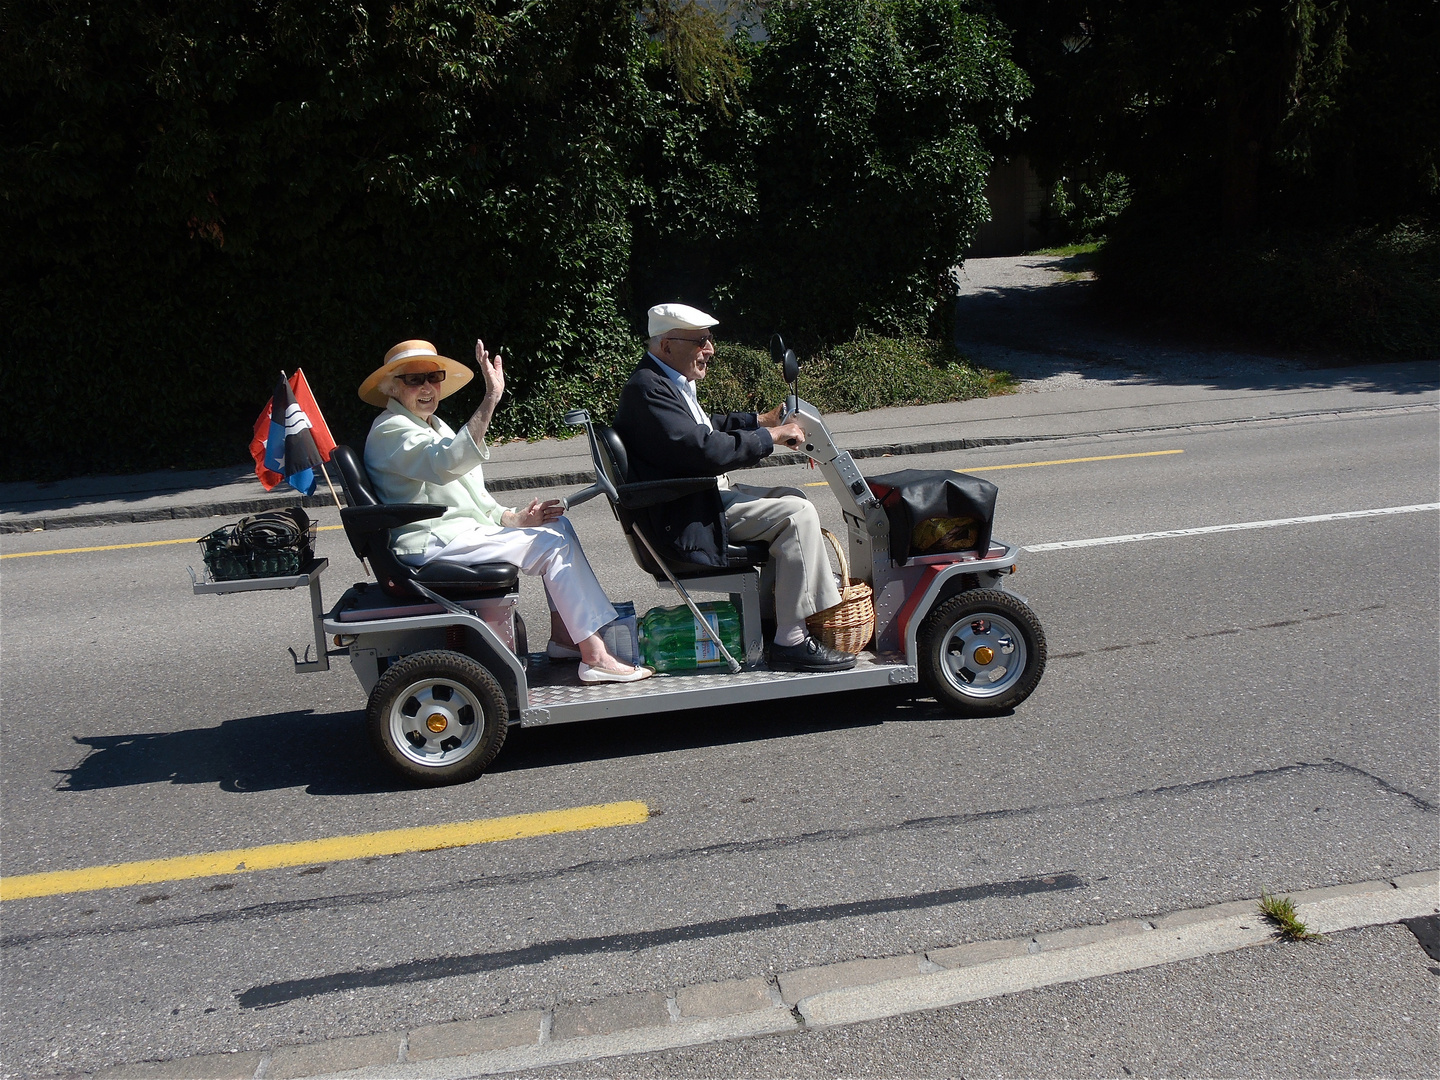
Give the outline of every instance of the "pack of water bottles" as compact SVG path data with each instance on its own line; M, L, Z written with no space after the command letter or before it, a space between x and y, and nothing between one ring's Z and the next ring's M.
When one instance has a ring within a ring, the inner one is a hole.
M667 672L718 669L725 670L727 665L724 655L687 606L650 609L638 622L639 663L659 672ZM734 604L727 601L701 603L697 605L711 632L719 636L733 656L743 657L742 639L739 614Z

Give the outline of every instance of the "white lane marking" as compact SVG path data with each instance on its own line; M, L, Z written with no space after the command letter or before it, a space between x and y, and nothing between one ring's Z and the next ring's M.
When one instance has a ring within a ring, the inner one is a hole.
M1065 541L1024 546L1022 550L1031 553L1138 542L1159 539L1268 528L1288 525L1323 522L1439 510L1440 503L1428 503L1308 516L1248 522Z

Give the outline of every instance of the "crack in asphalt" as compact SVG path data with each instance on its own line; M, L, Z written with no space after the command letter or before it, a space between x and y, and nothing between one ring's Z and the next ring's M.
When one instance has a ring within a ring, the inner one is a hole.
M1436 812L1440 806L1392 784L1380 777L1356 766L1331 758L1324 758L1324 762L1338 770L1346 771L1370 780L1386 792L1404 798L1424 812Z
M1084 887L1088 883L1070 872L905 895L800 908L790 908L650 930L577 938L557 939L519 948L493 952L435 957L369 969L360 969L260 985L235 994L240 1007L250 1009L271 1007L304 998L355 989L393 986L544 963L558 957L634 951L728 935L994 898L1015 897Z
M1065 803L1052 803L909 819L893 824L826 830L751 840L739 840L604 860L590 860L562 868L477 877L424 886L352 893L265 903L227 910L155 920L9 934L0 938L0 950L44 942L181 928L212 926L321 910L333 910L393 903L401 900L540 883L578 875L602 874L717 855L765 853L803 845L837 843L911 831L947 828L1054 812L1071 812L1123 802L1226 787L1306 771L1353 774L1369 780L1387 794L1405 799L1421 812L1434 813L1438 806L1362 769L1329 757L1319 762L1301 763Z
M1184 634L1182 640L1194 641L1249 632L1281 628L1343 617L1348 615L1384 609L1387 605L1381 603L1359 608L1352 612L1331 612L1244 626L1223 628L1202 633ZM1163 644L1159 640L1148 639L1138 641L1105 646L1090 650L1077 650L1061 653L1053 653L1048 657L1052 660L1078 658L1096 653L1121 651L1126 649Z

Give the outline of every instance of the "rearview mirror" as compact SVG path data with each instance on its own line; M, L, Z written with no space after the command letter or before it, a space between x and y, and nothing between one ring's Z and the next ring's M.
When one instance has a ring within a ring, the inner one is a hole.
M778 365L783 364L786 347L782 337L778 334L773 334L770 343L770 350L772 361Z
M771 337L770 348L772 359L776 364L781 366L784 381L788 384L794 384L799 372L800 362L794 351L785 347L783 339L778 333Z

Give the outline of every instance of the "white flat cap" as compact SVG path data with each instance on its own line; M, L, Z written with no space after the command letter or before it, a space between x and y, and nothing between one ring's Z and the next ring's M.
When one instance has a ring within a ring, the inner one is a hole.
M648 312L648 336L653 338L674 329L704 329L718 324L718 320L706 313L688 305L676 303L668 303L651 307Z

